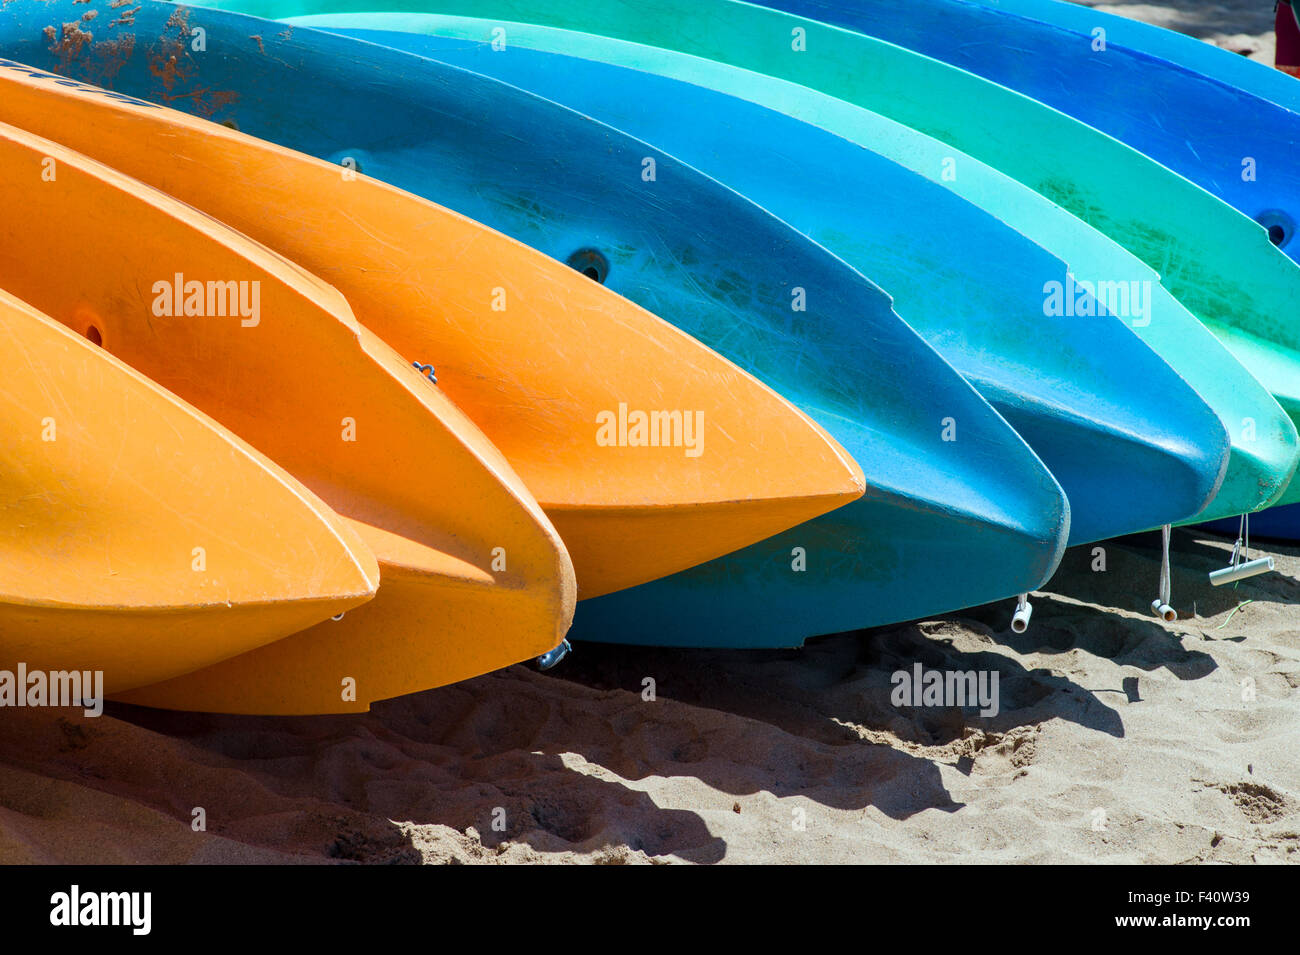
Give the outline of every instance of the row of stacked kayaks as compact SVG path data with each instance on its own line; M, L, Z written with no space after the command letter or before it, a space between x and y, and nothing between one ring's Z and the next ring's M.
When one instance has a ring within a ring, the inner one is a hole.
M173 709L276 714L345 712L536 657L551 664L572 639L685 647L791 647L820 634L893 623L1023 595L1050 578L1065 547L1173 525L1252 518L1255 535L1300 538L1299 419L1300 85L1292 78L1181 36L1051 0L656 0L224 0L221 10L146 0L6 0L0 29L0 668L100 670L114 699ZM1172 617L1165 580L1154 606ZM1153 581L1122 582L1149 598Z

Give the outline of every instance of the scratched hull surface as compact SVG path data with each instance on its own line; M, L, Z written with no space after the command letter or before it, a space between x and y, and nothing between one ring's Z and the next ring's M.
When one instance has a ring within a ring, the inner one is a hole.
M1300 90L1288 75L1232 51L1175 31L1074 3L1055 0L960 0L963 4L973 7L997 9L1013 16L1040 21L1052 27L1088 37L1090 47L1095 29L1104 29L1108 52L1118 47L1126 51L1135 51L1158 66L1167 64L1214 79L1291 110L1300 112ZM848 11L851 6L823 0L782 0L778 3L765 1L762 6L793 9L796 4L809 11L837 7ZM887 16L881 5L873 1L856 5L879 16ZM929 1L917 7L930 7ZM801 15L817 17L811 12ZM888 15L896 15L892 7Z
M1220 491L1198 518L1209 519L1259 510L1281 496L1297 466L1297 430L1281 407L1225 347L1161 285L1155 272L1102 234L1023 185L929 137L875 114L800 86L685 54L591 35L524 24L416 14L370 14L310 18L336 29L369 23L413 34L404 38L387 31L383 42L445 48L449 55L466 55L466 43L477 44L504 29L510 45L486 59L493 69L504 69L521 58L526 64L532 50L569 53L594 62L624 66L646 75L668 77L793 116L880 156L983 209L1070 264L1072 275L1113 291L1135 290L1147 300L1141 316L1120 294L1114 311L1126 315L1135 332L1207 400L1231 435L1233 449ZM641 106L610 103L643 124L653 105ZM856 188L833 174L829 181L837 183L835 194ZM818 199L802 189L799 201L819 205ZM803 169L790 174L790 182L805 182ZM915 212L907 209L900 219L915 223ZM600 90L581 90L583 96L600 97ZM927 213L920 225L924 225L939 219ZM950 164L961 176L944 175Z
M804 85L882 114L953 146L1018 180L1098 228L1157 271L1167 289L1216 333L1233 332L1248 336L1252 349L1232 349L1294 419L1300 417L1300 328L1288 318L1300 293L1300 269L1269 241L1266 230L1215 197L1115 139L1012 90L884 41L772 10L727 0L669 0L649 6L630 0L609 0L595 20L584 2L543 3L530 0L384 0L386 10L493 17L575 30L597 30L604 35L710 58ZM368 11L373 0L225 0L219 6L284 17ZM1261 348L1272 351L1276 362L1252 365L1253 353ZM1300 500L1300 487L1287 488L1281 501ZM1285 374L1269 376L1280 362Z
M335 619L166 682L130 691L120 698L173 708L263 713L363 712L374 701L458 680L530 658L555 646L567 630L576 600L572 568L553 528L496 450L430 382L358 324L338 292L263 247L178 201L49 140L0 123L0 203L10 213L0 224L0 284L202 410L293 474L340 514L379 561L380 584L374 599ZM50 282L48 263L61 258L78 264ZM497 560L496 547L509 555L506 567ZM44 169L55 169L55 179L40 181Z
M705 88L636 70L515 46L495 52L488 41L463 41L403 33L361 31L360 37L482 72L559 102L666 150L768 209L889 289L899 313L968 378L1032 446L1064 488L1071 505L1071 545L1094 541L1183 520L1199 514L1217 487L1228 446L1225 428L1195 391L1116 317L1085 295L1083 306L1099 315L1044 315L1045 286L1067 286L1067 265L997 219L915 173L814 126ZM916 228L917 209L943 229ZM551 51L566 48L565 37L556 35ZM817 189L790 187L800 183L818 183ZM1158 406L1148 400L1153 392L1163 396Z
M134 57L112 65L113 89L197 111L313 155L356 158L362 171L458 210L563 260L579 250L597 249L608 264L606 284L706 342L795 401L861 463L868 487L863 500L698 569L710 582L711 611L730 618L715 635L686 608L670 608L679 631L647 635L658 643L793 646L809 635L898 620L1004 597L1042 582L1058 559L1069 524L1061 489L1015 433L926 343L893 314L888 297L856 272L762 210L659 150L504 84L408 55L304 30L280 38L265 24L204 10L190 14L207 32L208 53L180 57L163 78ZM104 59L60 63L42 40L35 6L22 43L6 43L5 53L86 78ZM174 38L185 28L166 24L178 8L146 3L135 16L134 32ZM187 96L195 91L230 91L229 97ZM785 570L768 580L773 563Z
M12 673L22 663L31 671L101 671L105 692L117 692L180 674L278 639L363 603L373 597L379 574L372 554L343 521L302 485L224 428L83 338L0 289L0 344L6 367L0 382L0 500L0 668Z
M344 293L362 325L411 360L435 365L438 385L502 451L556 524L574 561L580 596L590 597L655 579L750 544L857 498L863 489L861 470L820 427L774 392L701 343L562 263L450 211L359 174L172 109L147 104L29 67L0 62L0 120L65 143L210 214L318 274ZM601 443L597 422L621 406L667 415L668 429L656 446L613 448ZM78 3L41 11L70 17L86 5ZM663 412L665 395L678 410Z
M1121 17L1089 11L1082 17L1067 4L1038 0L994 4L977 0L918 0L905 5L883 0L761 0L763 5L856 30L919 52L1018 91L1117 138L1196 183L1272 231L1275 244L1295 260L1300 254L1295 225L1300 216L1300 170L1294 162L1300 143L1300 97L1291 95L1289 108L1253 91L1257 80L1272 88L1276 72L1254 62L1239 70L1240 56L1220 49L1183 61L1165 59L1148 45L1127 46ZM1164 48L1207 47L1203 42L1180 37L1185 43L1162 42ZM1106 29L1105 52L1094 50L1093 29Z

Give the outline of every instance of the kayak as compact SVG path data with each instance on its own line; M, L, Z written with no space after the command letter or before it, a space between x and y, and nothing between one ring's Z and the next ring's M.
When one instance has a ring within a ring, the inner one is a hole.
M1294 259L1300 257L1300 241L1294 241L1300 210L1300 172L1294 162L1300 139L1300 99L1292 90L1282 106L1266 98L1277 74L1258 63L1238 70L1242 56L1219 49L1205 55L1179 55L1188 45L1209 46L1192 38L1161 42L1156 49L1140 41L1156 28L1130 32L1121 17L1090 11L1083 15L1069 5L1047 0L1017 0L993 3L982 0L919 0L905 4L882 0L761 0L761 4L868 34L940 60L1027 95L1124 142L1230 204L1268 230L1272 242Z
M1108 235L1154 269L1167 289L1198 318L1216 332L1294 419L1300 418L1300 329L1288 317L1300 293L1300 270L1270 240L1265 229L1204 190L1115 139L1019 93L901 47L860 34L734 0L664 0L650 7L627 0L610 0L594 22L587 5L573 0L538 4L532 0L382 0L387 11L456 14L529 22L572 30L598 29L602 35L710 58L796 83L882 114L963 151L1030 187ZM281 17L373 11L373 0L220 0L218 7ZM1300 485L1284 490L1280 503L1300 502ZM1255 361L1261 351L1271 356L1268 362Z
M1089 47L1096 38L1093 31L1103 30L1107 53L1118 48L1127 56L1134 51L1159 69L1170 63L1179 68L1216 79L1225 86L1242 90L1291 110L1300 110L1300 92L1287 76L1247 57L1182 33L1075 3L1052 0L971 0L960 0L964 5L999 9L1015 16L1042 21L1056 29L1086 36ZM851 4L828 0L764 0L760 5L774 7L798 4L805 9L826 11L835 8L851 11ZM853 1L859 8L872 10L878 16L886 16L883 3ZM932 0L926 0L920 7L932 6ZM891 6L888 17L897 15ZM811 12L802 15L821 18Z
M380 575L373 556L352 529L305 487L224 428L85 339L0 289L0 350L5 356L0 385L0 494L5 502L0 525L0 670L12 676L23 665L29 672L100 671L103 689L112 693L178 675L284 637L362 604L374 595ZM83 678L83 693L96 692Z
M1265 227L1272 242L1294 260L1300 258L1297 223L1300 218L1300 173L1293 159L1300 148L1300 90L1266 67L1184 35L1051 0L924 0L902 5L881 0L758 0L763 5L859 31L924 54L1016 90L1111 135L1207 190ZM1274 537L1285 537L1296 521L1286 513L1254 518L1252 528L1272 527ZM1279 5L1279 24L1294 27L1291 8ZM1215 525L1236 532L1237 521Z
M297 478L347 521L378 559L381 586L372 601L292 636L155 686L132 690L117 698L173 708L274 714L359 711L370 702L458 680L548 652L564 638L576 599L572 568L554 530L499 453L424 375L359 325L337 291L256 243L192 208L54 142L0 124L0 202L8 213L0 230L0 286L71 328L226 426ZM50 262L75 262L51 279Z
M773 216L671 156L595 121L497 81L402 53L311 31L290 31L236 15L146 2L134 14L132 26L59 61L42 37L41 9L33 6L4 52L82 79L95 75L120 93L169 104L316 156L355 161L361 171L457 210L572 264L703 341L787 396L829 432L862 466L867 490L861 500L697 568L708 579L708 619L665 604L658 609L672 624L655 634L640 620L621 621L647 639L672 645L797 646L810 635L906 619L999 599L1035 588L1052 574L1068 534L1068 508L1059 486L1022 440L958 374L892 311L890 299L866 278ZM200 18L207 52L190 55L190 17ZM135 55L111 56L129 45L121 38L134 37Z
M319 17L330 29L440 57L468 58L500 29L510 38L506 49L477 56L484 70L509 71L590 100L638 125L667 115L656 97L628 101L602 95L601 87L580 87L543 68L527 69L539 60L530 51L565 52L594 63L617 65L634 72L639 85L662 76L680 81L671 89L699 99L699 88L726 95L709 101L715 107L746 118L729 124L728 137L749 138L749 123L773 125L772 111L801 119L800 124L785 123L775 141L785 143L790 136L808 142L809 148L784 151L798 156L799 169L786 171L787 182L819 181L805 169L821 148L832 150L846 169L861 161L841 140L906 169L943 190L926 198L942 204L947 193L956 194L1071 264L1071 275L1119 302L1113 311L1127 315L1133 331L1194 387L1216 413L1233 440L1229 465L1218 493L1196 520L1233 516L1266 507L1281 495L1297 466L1296 427L1268 392L1197 319L1164 289L1154 271L1093 228L1021 184L931 138L877 115L800 86L672 51L585 34L521 24L428 15L404 14ZM826 172L836 184L833 201L795 189L789 215L811 218L817 206L836 216L840 195L866 191L853 175ZM855 225L819 233L831 246L862 231ZM700 136L701 164L716 162L718 148ZM691 129L663 118L663 134L679 140ZM1135 289L1145 297L1143 315L1125 304L1125 292ZM871 189L864 201L889 203L889 193L870 178ZM370 22L420 34L335 27ZM1089 519L1072 510L1072 541L1087 539L1079 526ZM753 162L731 164L729 172L757 179ZM938 244L956 229L927 229L924 234ZM909 224L915 217L905 205L897 215ZM961 166L959 178L944 174L950 163ZM770 192L786 183L768 181L758 186ZM756 155L772 153L750 138ZM739 100L767 107L767 112L747 108ZM959 262L971 254L965 248L952 258ZM938 281L951 266L943 257ZM1059 476L1066 466L1048 461ZM1144 409L1152 404L1146 399L1135 402ZM924 245L912 254L927 256ZM1005 274L995 266L989 275Z
M975 386L1028 442L1064 488L1071 509L1071 545L1147 530L1199 515L1218 487L1229 445L1225 427L1193 388L1102 303L1084 292L1074 314L1044 315L1044 287L1069 284L1067 264L944 186L815 126L692 83L558 52L578 45L565 32L533 28L524 42L544 32L545 52L520 46L515 24L505 28L515 42L498 52L488 39L468 41L396 32L353 31L349 34L486 74L551 99L656 145L754 201L889 289L899 314ZM490 38L491 22L476 21L465 29ZM943 229L918 228L917 209ZM1200 375L1214 388L1218 368ZM808 181L819 188L791 188ZM1254 489L1244 504L1256 504Z
M499 448L554 522L574 560L580 596L593 596L645 582L735 550L855 499L863 490L861 470L824 430L770 389L687 335L571 268L458 214L359 174L345 179L336 166L170 109L135 102L25 67L0 63L0 120L59 141L205 211L326 279L347 297L360 322L409 360L434 365L438 386ZM611 447L593 440L602 413L620 408L693 413L651 446ZM49 4L41 12L75 17L86 6ZM684 432L697 418L705 423L702 434Z
M1269 509L1259 514L1250 516L1249 531L1252 539L1265 539L1285 541L1300 541L1300 505L1293 504ZM1230 519L1206 523L1204 527L1220 534L1235 536L1241 531L1240 521Z

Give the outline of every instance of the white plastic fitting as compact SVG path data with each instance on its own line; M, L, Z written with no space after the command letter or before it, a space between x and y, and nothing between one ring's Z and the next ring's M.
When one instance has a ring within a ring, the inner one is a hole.
M1027 631L1032 616L1033 608L1031 603L1027 600L1023 600L1018 605L1011 622L1011 628L1014 633L1021 634Z
M1220 586L1268 572L1273 571L1275 567L1274 559L1271 555L1230 567L1210 572L1209 577L1211 585Z
M1162 602L1159 597L1151 602L1151 609L1154 614L1162 619L1166 622L1173 622L1177 620L1177 611L1171 606Z

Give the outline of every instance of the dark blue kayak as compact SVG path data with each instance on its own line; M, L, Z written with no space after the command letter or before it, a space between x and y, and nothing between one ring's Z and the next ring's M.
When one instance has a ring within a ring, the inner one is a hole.
M1286 541L1300 541L1300 504L1291 504L1268 509L1250 516L1250 532L1252 539L1266 539ZM1234 519L1225 519L1200 525L1221 534L1236 535L1240 526L1239 521Z
M516 43L497 51L490 42L402 32L349 29L342 33L484 73L551 99L657 146L753 200L891 290L899 315L932 343L1026 439L1065 489L1071 508L1071 544L1080 544L1174 523L1199 513L1218 476L1218 433L1222 429L1193 390L1119 318L1098 307L1096 315L1044 316L1044 286L1066 280L1069 266L1003 222L945 187L823 129L753 103L670 77L554 52L566 46L566 31L548 31L554 43L545 52ZM536 27L522 43L536 42Z
M763 209L663 151L566 108L488 77L371 44L226 13L144 0L117 26L108 0L85 3L12 1L0 16L0 56L182 109L307 153L340 161L470 216L575 266L695 336L792 399L861 463L868 489L860 501L696 570L637 606L645 613L608 616L601 638L686 646L795 646L811 635L904 620L1003 598L1041 585L1057 564L1068 532L1068 507L1059 486L1024 442L959 374L893 312L889 297L863 275ZM87 13L99 14L93 40L68 43L69 31ZM201 25L205 50L193 49Z

